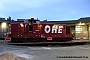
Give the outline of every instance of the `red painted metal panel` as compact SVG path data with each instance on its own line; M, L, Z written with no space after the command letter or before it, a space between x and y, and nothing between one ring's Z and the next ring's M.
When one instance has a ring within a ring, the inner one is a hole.
M5 40L11 40L11 38L7 37L6 36Z
M47 40L52 40L52 37L47 37Z
M66 35L66 26L68 25L60 24L56 24L43 23L37 24L33 24L33 31L29 31L29 23L24 23L22 24L25 26L21 27L20 28L20 23L16 24L18 23L14 24L11 24L11 35L15 38L26 38L24 37L31 38L47 38L48 40L52 40L53 37L54 38L72 38L72 34ZM48 26L46 25L51 26L46 28L51 28L50 29L50 31L47 29L46 30L47 31L50 33L47 33L45 32L45 26ZM56 30L52 27L54 27L54 25L57 25L58 27ZM63 28L60 27L64 26L63 27ZM24 25L26 24L27 26ZM51 36L52 38L50 38ZM54 30L53 31L53 29L54 29ZM59 30L60 30L60 31L59 32ZM56 34L55 32L56 31Z

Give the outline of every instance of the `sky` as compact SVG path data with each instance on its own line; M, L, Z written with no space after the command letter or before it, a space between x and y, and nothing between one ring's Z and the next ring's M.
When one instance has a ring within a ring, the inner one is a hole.
M83 17L90 17L90 0L0 0L0 17L8 18L10 16L15 20L21 18L19 19L23 18L22 19L32 18L32 17L36 19L37 18L41 20L45 20L46 19L50 21L55 20L59 21L70 20L76 20Z

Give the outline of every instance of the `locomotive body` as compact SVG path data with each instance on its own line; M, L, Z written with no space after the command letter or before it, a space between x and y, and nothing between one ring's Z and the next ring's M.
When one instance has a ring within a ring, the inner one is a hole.
M62 24L58 24L44 23L40 23L40 21L38 20L30 19L32 20L28 20L28 22L19 23L15 23L11 24L11 41L14 42L26 42L24 41L31 42L52 42L50 41L55 42L68 41L72 39L72 35L70 31L70 29L71 29L69 25Z

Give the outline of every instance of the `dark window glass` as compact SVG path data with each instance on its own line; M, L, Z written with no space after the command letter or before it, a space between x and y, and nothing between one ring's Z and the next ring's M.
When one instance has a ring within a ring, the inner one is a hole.
M36 23L36 20L34 20L34 23Z
M31 25L29 25L29 31L33 31L33 26Z
M66 26L66 34L70 34L70 26Z

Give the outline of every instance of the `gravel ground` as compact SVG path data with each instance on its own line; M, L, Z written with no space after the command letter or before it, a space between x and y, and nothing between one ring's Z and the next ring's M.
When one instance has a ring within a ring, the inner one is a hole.
M78 45L74 46L76 45L72 46L68 46L60 47L62 46L55 47L41 46L32 46L34 47L30 46L21 46L9 45L5 44L5 45L2 43L0 43L0 54L7 52L10 52L18 56L26 58L28 60L90 60L90 44L86 45ZM67 57L69 58L66 58Z

